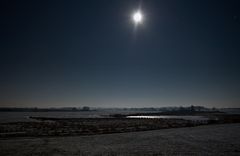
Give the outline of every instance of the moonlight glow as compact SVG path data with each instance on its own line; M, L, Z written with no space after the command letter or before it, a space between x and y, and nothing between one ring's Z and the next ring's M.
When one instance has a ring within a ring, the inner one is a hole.
M133 16L133 20L135 24L137 24L142 23L143 19L143 16L141 12L139 11L138 11L134 13Z

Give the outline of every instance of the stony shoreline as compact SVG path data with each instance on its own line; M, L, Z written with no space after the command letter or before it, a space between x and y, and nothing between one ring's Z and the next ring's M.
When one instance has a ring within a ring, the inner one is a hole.
M185 156L189 155L194 156L236 156L240 154L239 146L240 148L240 133L238 133L240 129L240 124L222 124L218 125L207 125L195 127L176 128L148 131L124 133L106 134L99 135L79 136L55 137L28 137L10 138L0 139L0 155L7 156L49 156L55 155L62 156L163 156L167 155L178 156Z

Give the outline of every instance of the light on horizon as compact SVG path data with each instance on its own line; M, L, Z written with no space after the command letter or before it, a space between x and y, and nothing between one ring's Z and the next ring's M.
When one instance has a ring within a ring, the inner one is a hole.
M143 15L141 11L138 11L134 13L132 17L135 24L139 24L142 23L143 19Z

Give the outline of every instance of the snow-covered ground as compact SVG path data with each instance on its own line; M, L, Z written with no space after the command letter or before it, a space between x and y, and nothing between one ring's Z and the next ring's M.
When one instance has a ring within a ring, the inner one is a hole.
M13 155L14 156L28 156L32 155L36 156L55 155L61 156L62 155L67 156L78 155L82 156L95 155L111 156L118 155L124 156L133 155L141 156L150 155L217 155L215 156L224 155L240 155L240 124L225 124L221 125L214 125L186 128L168 129L151 131L139 132L100 135L90 136L48 138L22 138L0 139L0 155L5 156Z

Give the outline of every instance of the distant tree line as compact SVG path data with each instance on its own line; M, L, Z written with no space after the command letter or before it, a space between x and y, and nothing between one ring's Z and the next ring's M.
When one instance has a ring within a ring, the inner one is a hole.
M220 111L229 110L233 111L238 109L236 108L214 108L216 107L209 108L201 106L197 106L191 105L192 106L182 107L184 106L172 107L152 107L134 108L93 108L93 107L91 108L87 106L79 107L71 107L53 108L41 108L33 107L35 108L30 108L4 107L0 108L0 112L69 112L88 111L105 110L112 111L116 110L129 111L140 111L159 112L168 112L172 111L189 112L214 111ZM238 110L240 109L239 107Z
M0 112L71 112L86 111L91 111L90 107L86 106L85 106L81 108L74 107L70 107L58 108L36 108L38 107L30 108L24 108L10 107L12 108L8 107L0 108Z
M184 106L174 107L164 107L156 108L152 107L140 108L118 108L121 109L128 111L159 111L163 112L170 111L190 111L194 112L201 111L209 111L216 110L218 109L214 107L212 108L207 108L203 106L198 106L190 105L192 106L182 107Z

